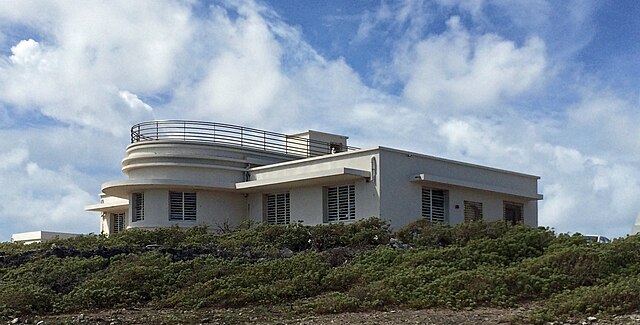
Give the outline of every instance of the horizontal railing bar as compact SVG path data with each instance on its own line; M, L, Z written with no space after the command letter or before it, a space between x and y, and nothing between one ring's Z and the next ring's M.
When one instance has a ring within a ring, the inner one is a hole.
M268 131L228 124L202 121L176 120L159 120L142 122L133 126L131 130L131 142L162 140L177 140L210 143L216 143L236 146L297 156L304 156L309 157L331 153L332 143L308 139L304 137L295 135L289 135ZM354 147L345 146L337 148L341 151L358 150Z

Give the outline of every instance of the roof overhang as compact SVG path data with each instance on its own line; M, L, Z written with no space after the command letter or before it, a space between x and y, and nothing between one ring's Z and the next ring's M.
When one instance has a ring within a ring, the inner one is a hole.
M102 203L84 206L86 211L102 212L113 213L117 213L127 209L128 207L128 200L122 200L125 202L113 203Z
M356 180L361 179L369 179L372 174L368 171L343 167L337 168L298 174L267 178L244 182L240 182L235 184L236 189L246 192L254 192L268 190L274 190L294 187L320 185L327 185Z
M235 184L231 183L217 182L219 183L188 180L156 179L129 179L107 182L102 185L102 192L110 196L128 199L129 193L153 189L176 189L187 188L193 190L207 190L230 191L235 190Z
M412 182L437 183L435 184L451 185L494 192L499 193L517 196L532 200L543 200L543 195L535 193L520 191L516 189L508 188L487 184L466 181L458 179L446 178L423 173L421 174L417 174L411 177L410 180Z

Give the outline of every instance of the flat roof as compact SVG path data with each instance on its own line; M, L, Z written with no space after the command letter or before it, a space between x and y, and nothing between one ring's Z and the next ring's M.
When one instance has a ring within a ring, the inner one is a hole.
M307 162L324 160L351 155L360 155L364 153L368 153L374 151L388 151L429 159L470 167L508 174L530 178L540 179L540 176L528 174L502 169L476 164L470 163L444 158L397 149L386 147L378 146L376 147L368 148L352 151L341 152L332 154L328 154L320 156L300 159L278 163L256 167L251 168L251 170L266 170L290 165L301 164Z

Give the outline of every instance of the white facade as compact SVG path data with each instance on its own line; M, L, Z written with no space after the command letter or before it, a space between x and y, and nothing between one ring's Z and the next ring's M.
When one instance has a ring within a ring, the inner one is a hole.
M640 212L637 216L636 220L632 228L630 235L634 235L640 233Z
M87 210L102 212L101 232L108 234L132 227L150 228L177 225L183 227L204 224L214 227L233 227L246 220L273 223L287 223L300 222L311 225L332 222L348 222L375 216L388 220L395 229L423 217L454 224L474 219L499 220L537 226L537 201L543 197L536 192L539 177L444 159L383 147L353 150L347 146L347 137L314 131L290 135L214 123L182 121L153 121L132 127L132 144L128 146L122 169L129 179L103 183L101 203L87 207Z
M26 244L36 243L49 241L49 240L70 238L79 236L79 234L68 233L45 231L34 231L32 232L26 232L13 234L11 237L11 242L21 243Z

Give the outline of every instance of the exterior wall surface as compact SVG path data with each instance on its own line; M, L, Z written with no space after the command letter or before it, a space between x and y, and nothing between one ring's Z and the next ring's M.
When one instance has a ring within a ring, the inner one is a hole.
M41 231L35 231L31 232L27 232L14 234L10 237L12 242L27 244L35 243L44 242L56 239L62 239L75 237L80 236L80 234L66 233L61 232Z
M531 196L537 195L537 177L466 164L384 148L380 149L380 202L381 206L380 217L389 220L395 229L416 220L421 217L421 191L423 187L448 190L447 220L451 225L464 222L464 201L483 202L483 219L489 221L503 219L503 201L523 203L524 224L537 226L537 200L527 197L519 196L479 189L451 185L446 183L423 181L418 182L410 181L415 174L425 173L435 176L439 179L452 181L464 180L482 187L506 188L516 190Z
M185 191L192 192L188 189L174 189L170 190L160 189L143 190L144 198L144 220L132 221L132 207L129 208L127 228L137 227L148 228L176 226L183 227L191 227L197 225L207 225L215 229L226 226L235 227L239 225L241 221L245 219L247 214L246 207L246 200L242 194L216 191L195 191L196 195L196 221L184 220L169 220L169 191L176 191L180 192Z
M290 192L291 222L301 221L305 224L314 225L324 223L326 206L325 197L325 191L327 187L334 186L354 184L356 201L356 220L362 219L374 216L379 216L380 210L379 193L377 175L375 180L364 179L320 178L316 179L312 178L305 181L301 184L274 186L249 195L251 210L250 218L255 221L264 221L264 206L263 199L266 194ZM319 157L254 168L250 170L251 180L276 180L286 177L309 174L346 167L361 170L371 171L373 157L377 167L378 155L376 150L364 150L360 152L355 152L335 154Z

